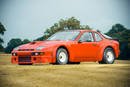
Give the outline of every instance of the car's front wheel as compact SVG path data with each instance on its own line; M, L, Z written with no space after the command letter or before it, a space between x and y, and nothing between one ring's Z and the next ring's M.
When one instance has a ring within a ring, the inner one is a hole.
M99 61L100 64L113 64L115 59L115 54L112 48L106 48L104 51L104 53L102 61Z
M68 62L68 51L67 53L66 49L62 48L59 48L56 55L56 63L61 65L69 63Z

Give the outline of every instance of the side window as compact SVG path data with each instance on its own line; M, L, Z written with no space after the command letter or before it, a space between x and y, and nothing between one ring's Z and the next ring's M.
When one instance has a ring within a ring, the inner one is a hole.
M86 42L93 42L94 40L91 32L85 32L80 38L81 41Z
M101 41L102 39L99 34L95 33L94 32L96 42L97 41Z

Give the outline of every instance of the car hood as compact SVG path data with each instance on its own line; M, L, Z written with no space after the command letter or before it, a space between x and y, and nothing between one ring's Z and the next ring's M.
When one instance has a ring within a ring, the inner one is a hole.
M71 42L69 41L35 41L33 42L19 46L19 49L35 49L40 46L50 47L55 45Z

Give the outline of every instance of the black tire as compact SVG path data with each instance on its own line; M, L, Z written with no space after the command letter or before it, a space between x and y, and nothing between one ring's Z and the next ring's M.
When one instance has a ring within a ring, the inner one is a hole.
M68 51L67 53L66 49L62 48L60 48L57 50L56 59L56 63L62 65L69 63L68 62Z
M115 54L112 48L106 48L104 51L103 57L101 62L100 60L99 63L100 64L113 64L115 59Z
M32 65L32 63L26 64L17 63L19 64L17 65Z
M69 62L69 64L80 64L80 62Z

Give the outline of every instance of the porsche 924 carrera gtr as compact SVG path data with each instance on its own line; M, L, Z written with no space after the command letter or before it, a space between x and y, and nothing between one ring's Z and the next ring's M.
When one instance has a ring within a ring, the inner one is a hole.
M60 64L77 63L77 64L81 62L94 61L96 62L97 61L101 64L112 64L116 58L118 58L120 50L119 49L119 45L118 41L114 40L110 37L106 35L100 33L96 31L90 30L69 30L67 31L62 31L55 34L51 36L51 37L44 41L38 41L30 42L30 43L19 46L13 49L12 53L11 62L14 64L28 64L43 63Z

